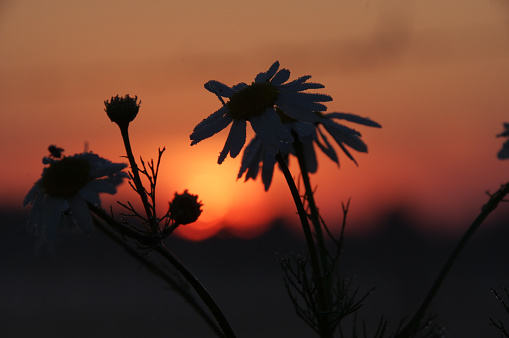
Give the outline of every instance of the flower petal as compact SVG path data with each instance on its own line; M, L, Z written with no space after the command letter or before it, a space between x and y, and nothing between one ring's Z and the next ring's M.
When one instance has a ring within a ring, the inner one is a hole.
M44 193L40 185L41 179L39 179L33 186L29 191L25 197L23 201L23 207L27 206L28 204L33 203L37 196Z
M281 100L277 99L275 103L283 112L286 115L290 117L300 121L311 122L313 123L318 121L319 119L312 109L309 109L298 104L295 104L290 101L286 100Z
M212 80L205 83L204 87L209 91L217 95L218 96L230 98L235 92L234 89L233 89L226 85L218 81Z
M250 119L251 124L254 131L260 138L266 150L273 155L277 154L279 151L281 146L280 142L293 143L293 138L285 126L281 123L280 118L273 108L269 108L262 114L254 117Z
M209 120L207 124L202 124L201 126L197 126L193 132L190 136L191 141L192 139L191 145L194 145L203 140L212 136L227 127L233 120L228 114L226 114L227 110L224 106L218 110L223 112L223 115L216 115L216 119L211 121Z
M279 86L289 79L290 75L290 71L286 69L282 69L278 72L277 72L270 82L271 84L275 86Z
M234 91L239 91L249 86L245 83L242 82L232 87Z
M291 128L299 137L300 142L306 142L313 141L313 138L314 140L316 134L315 129L316 128L315 124L307 122L301 121L297 121L292 123Z
M274 169L276 162L277 162L274 156L268 153L266 153L264 157L261 177L262 175L262 183L263 181L265 192L266 190L267 192L270 187L272 181Z
M231 128L224 147L219 156L218 160L218 164L221 164L229 153L232 158L234 158L239 154L245 143L246 135L246 120L241 120L235 119Z
M281 85L278 89L282 91L302 91L312 89L320 89L325 87L324 85L317 83L290 83L292 82Z
M336 153L334 149L328 140L326 136L319 127L318 129L317 127L321 140L322 138L323 144L318 137L318 135L315 141L317 145L322 151L326 155L333 161L339 165L339 160Z
M267 72L262 72L257 75L255 79L255 83L266 82L270 80L276 73L279 68L279 62L277 61L275 62L274 62Z
M87 184L86 186L81 189L78 193L84 200L90 203L95 206L100 206L101 203L100 200L98 192L102 190L94 189L89 185L91 184ZM116 188L115 190L114 194L116 192Z
M358 164L354 158L342 143L338 143L339 146L347 156L348 157L358 166Z
M263 149L263 146L259 138L260 137L255 136L246 147L244 151L242 159L241 164L237 178L238 179L243 175L246 170L256 170L253 179L256 177L259 165L258 165L261 153ZM249 178L246 174L246 180Z
M503 123L504 128L505 130L501 133L496 135L496 137L505 137L509 136L509 123Z
M92 232L93 224L92 217L88 206L85 201L82 197L78 195L69 199L70 209L73 217L76 223L82 232L88 235Z
M46 200L47 196L42 193L36 195L35 199L32 204L32 208L30 211L27 223L27 229L29 233L39 236L41 235L41 229L44 224L44 217L45 213L48 209L46 206Z
M46 210L45 210L43 218L42 236L45 241L50 242L54 240L59 230L63 212L66 211L68 206L66 200L61 198L47 197L45 203Z
M374 121L368 118L364 118L354 114L349 113L334 112L326 114L327 118L332 118L343 119L352 122L368 126L381 128L381 125Z
M322 119L321 121L323 125L330 135L335 139L338 144L344 143L355 150L361 152L367 152L367 147L365 143L360 139L360 133L352 129L347 127L340 124L334 123L333 121L329 120Z
M227 108L223 106L203 120L194 127L193 131L196 131L200 129L209 124L214 123L223 118L228 114L228 110Z
M118 173L124 169L127 168L127 164L123 163L113 163L109 162L111 163L100 165L92 165L92 167L90 173L90 177L95 178L93 179L98 178L106 176L110 176Z
M292 86L299 85L304 83L313 76L309 75L306 75L298 78L297 79L287 83L284 85L283 85L284 87L288 86Z
M115 194L117 190L116 189L111 183L108 179L95 179L97 180L90 181L87 183L86 188L87 188L98 193L104 192L105 193L111 194Z
M500 159L505 159L509 158L509 141L506 141L503 145L502 149L498 152L497 157Z

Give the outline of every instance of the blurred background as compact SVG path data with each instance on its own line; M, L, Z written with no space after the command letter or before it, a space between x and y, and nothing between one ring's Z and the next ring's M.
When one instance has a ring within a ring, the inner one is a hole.
M269 192L264 192L262 182L236 180L241 158L228 159L220 166L216 162L227 135L225 131L190 148L189 135L196 124L220 107L220 101L202 87L211 78L229 85L253 81L256 74L266 70L276 60L291 71L291 79L308 74L325 86L323 92L334 97L327 110L354 113L380 122L382 129L351 126L361 131L370 153L355 154L359 167L340 154L340 167L321 156L318 173L311 177L322 215L332 228L341 222L341 203L351 199L344 262L345 273L354 276L364 290L378 286L366 316L376 320L381 313L393 314L394 322L414 311L453 245L487 200L487 191L494 192L508 179L508 164L495 158L504 140L496 138L509 111L509 2L505 0L391 1L172 1L16 1L0 0L0 154L4 159L1 170L1 249L3 302L0 323L11 336L24 336L25 321L36 321L48 334L68 336L69 331L57 332L66 325L85 337L123 328L122 336L134 335L132 316L157 336L174 332L176 336L189 336L194 315L173 293L163 294L169 300L160 305L162 283L139 267L98 233L87 239L74 235L56 243L55 254L33 255L33 240L25 231L26 211L21 209L22 198L42 173L42 159L51 143L63 148L68 156L88 149L115 162L125 161L120 133L104 112L104 101L116 95L137 95L142 102L139 115L130 128L134 152L146 160L157 156L157 147L167 147L161 166L159 190L161 213L176 191L198 194L205 205L202 219L195 224L179 229L171 240L175 253L188 263L234 319L232 325L239 328L239 336L311 336L293 313L284 289L274 252L304 252L298 220L282 175L277 171ZM461 258L456 271L434 306L453 337L467 336L477 329L495 333L488 323L489 311L500 307L488 290L508 285L506 233L507 207L502 204ZM104 206L127 200L137 201L126 183L115 196L103 196ZM83 331L85 327L102 329L96 332Z

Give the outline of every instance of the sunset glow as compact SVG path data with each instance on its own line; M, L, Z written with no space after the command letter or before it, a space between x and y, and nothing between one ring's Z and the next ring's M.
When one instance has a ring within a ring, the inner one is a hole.
M196 224L188 225L179 229L179 235L189 239L202 239L215 234L224 228L232 235L248 238L262 233L276 214L274 205L270 206L263 200L268 196L259 185L245 185L235 180L236 175L231 174L237 170L237 163L230 160L221 166L216 163L217 157L208 156L214 153L218 153L221 145L217 142L210 142L213 144L205 144L184 150L174 155L178 158L185 157L185 153L195 152L194 160L186 161L186 165L180 168L172 174L179 180L166 183L164 190L172 189L177 185L199 195L204 205L202 214Z
M158 147L166 146L158 189L162 211L175 192L187 189L204 201L203 214L197 223L179 228L178 235L197 241L219 233L248 238L262 234L276 217L298 223L287 187L277 168L271 189L266 193L261 182L236 180L242 156L217 164L217 157L226 139L225 131L190 148L189 135L196 124L219 108L220 102L202 86L212 78L229 85L252 81L257 73L265 70L276 60L291 71L291 79L308 74L325 86L323 92L333 97L327 111L351 112L380 122L382 129L358 128L368 146L369 154L355 154L359 168L340 153L340 167L320 156L318 173L311 177L318 189L316 196L324 218L335 225L341 218L341 203L351 198L351 231L368 232L381 213L406 206L426 231L441 233L464 227L486 200L485 190L493 191L508 179L509 164L495 158L503 142L494 136L502 131L502 123L509 121L509 72L508 5L504 2L450 1L446 3L423 1L290 1L152 2L118 6L114 2L90 1L77 8L62 0L45 2L32 1L0 3L0 99L2 103L1 144L3 188L0 196L3 207L18 208L31 185L39 178L48 144L57 144L69 155L83 151L86 142L95 153L117 162L124 152L118 129L106 118L103 102L115 95L137 95L142 101L139 115L131 127L134 156L155 157ZM131 198L127 183L113 199ZM40 16L43 6L52 10Z

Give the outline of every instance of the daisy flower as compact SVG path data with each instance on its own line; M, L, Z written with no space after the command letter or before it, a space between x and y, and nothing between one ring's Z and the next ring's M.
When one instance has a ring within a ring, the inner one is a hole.
M49 242L55 239L58 232L66 222L70 222L72 226L76 226L86 234L90 233L93 225L87 202L99 207L100 203L99 193L103 192L111 194L116 194L116 188L128 175L121 171L128 166L122 163L113 163L90 152L87 152L59 159L54 157L43 157L43 163L50 166L45 167L41 177L30 190L23 201L23 206L32 205L32 209L28 220L28 226L30 230L45 241Z
M323 94L303 92L309 89L324 88L322 84L307 82L312 76L304 76L290 82L286 82L290 76L290 71L283 69L279 70L279 62L276 61L267 72L259 73L252 84L240 83L232 87L213 80L206 83L204 88L217 95L224 105L197 125L190 136L191 146L217 133L232 124L231 128L223 149L220 153L218 163L222 163L229 153L233 159L239 154L245 144L247 120L249 121L254 131L259 137L266 151L274 155L280 151L282 144L293 142L293 138L281 121L278 114L282 114L299 121L315 122L319 120L315 112L326 111L326 106L320 102L332 101L331 97ZM230 99L225 104L223 98Z
M497 155L499 159L508 159L509 157L509 140L504 143L502 148L498 153L498 155ZM498 137L509 137L509 123L504 123L504 128L505 130L501 133L496 136Z
M324 131L325 130L330 135L345 154L357 165L357 163L346 146L360 152L367 152L367 146L361 139L361 134L355 130L336 122L335 119L348 121L372 127L382 127L378 124L368 118L364 118L353 114L336 112L327 114L317 113L318 118L318 122L313 124L300 121L289 121L285 123L290 133L296 135L301 143L307 168L310 173L315 173L318 167L317 156L314 148L314 144L332 160L339 165L339 160L336 152ZM245 182L249 179L256 179L258 172L261 166L262 172L262 181L266 191L269 189L272 179L276 159L263 148L259 138L255 136L246 148L244 152L239 172L237 178L241 178L245 173ZM296 155L293 145L289 145L284 152L283 148L281 153Z

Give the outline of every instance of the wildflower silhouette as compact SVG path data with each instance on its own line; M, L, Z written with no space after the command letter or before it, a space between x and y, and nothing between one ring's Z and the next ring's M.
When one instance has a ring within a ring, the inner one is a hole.
M136 97L118 95L105 102L105 110L110 120L119 126L130 166L131 171L127 173L122 172L128 165L121 163L113 163L90 152L62 157L63 149L53 145L48 148L50 155L43 158L43 163L50 166L43 169L42 177L34 185L24 200L24 206L33 205L28 222L30 228L47 242L54 239L64 220L68 220L85 233L90 233L94 225L132 256L154 273L165 280L204 320L215 334L221 337L235 337L233 331L221 310L206 289L191 272L162 241L180 226L195 222L201 214L202 204L197 195L190 194L186 189L182 194L176 193L166 213L160 217L156 211L156 187L159 170L160 160L166 148L160 149L156 163L152 160L146 163L141 157L139 167L134 157L129 137L129 126L139 113L140 103ZM137 211L130 202L125 203L117 202L130 213L123 213L120 221L115 220L112 209L109 214L101 207L99 193L104 192L112 194L116 193L116 188L125 178L130 178L129 183L142 201L144 212ZM142 175L148 183L148 187L143 186ZM151 256L156 254L163 258L154 260ZM197 295L209 311L196 299Z
M128 175L121 171L128 166L122 163L113 163L95 154L88 152L77 154L59 159L53 157L60 157L62 149L50 145L49 149L53 156L43 158L43 163L47 165L44 169L41 177L30 190L23 201L24 206L31 204L32 208L29 216L28 225L29 229L45 242L52 242L65 222L72 226L76 226L84 233L89 234L93 226L92 218L87 203L100 207L99 193L116 194L116 188Z
M286 256L279 259L285 273L285 282L289 295L298 315L314 330L322 337L331 338L343 318L357 310L367 295L357 298L357 292L347 293L348 285L339 275L336 268L342 241L332 240L336 245L336 251L332 252L326 247L323 233L325 225L318 213L309 180L309 172L316 172L318 166L314 149L314 143L330 158L339 164L337 154L326 136L325 130L349 158L356 162L345 145L357 151L366 152L368 148L360 138L360 133L336 122L335 118L374 127L381 127L378 123L352 114L338 113L324 114L327 108L322 102L333 101L329 95L302 92L306 90L324 88L321 84L305 82L312 76L305 76L285 84L291 73L285 69L278 71L279 63L275 62L267 72L259 74L250 86L242 83L231 88L217 81L210 81L205 84L205 88L217 95L223 105L220 109L197 125L190 136L193 145L215 134L234 121L224 147L219 156L218 164L222 162L229 153L232 158L236 157L244 147L246 135L246 121L250 121L255 133L254 137L245 149L238 178L246 174L246 179L255 178L262 167L262 180L267 191L270 186L276 161L283 172L297 209L307 245L310 264L306 265L307 258L298 257L296 268ZM303 201L289 170L287 161L290 154L297 156L306 190ZM223 101L223 97L230 98L228 102ZM309 224L309 219L313 224L313 230Z
M136 95L133 99L128 94L123 97L116 96L112 97L110 101L105 101L105 110L107 114L111 121L117 124L121 128L127 127L136 117L138 113L141 102L137 102L139 101Z
M201 207L202 207L202 203L198 201L198 196L196 195L189 194L187 189L181 194L176 193L172 202L170 202L169 211L170 218L176 223L184 225L192 223L196 221L202 212Z
M192 146L226 128L231 122L232 125L224 147L219 156L218 163L222 163L228 154L233 158L237 156L244 146L246 139L246 128L248 120L268 152L274 155L280 151L282 144L294 141L292 136L280 120L279 114L283 114L291 118L302 121L313 122L319 121L315 112L326 111L326 106L321 103L333 100L330 96L322 94L304 92L305 90L323 88L322 84L306 82L312 76L304 76L285 84L291 73L286 69L279 70L279 62L275 61L267 72L259 73L252 84L240 83L232 87L213 80L206 83L205 88L218 96L222 103L222 107L197 125L190 136ZM228 98L228 102L224 102L223 97Z

